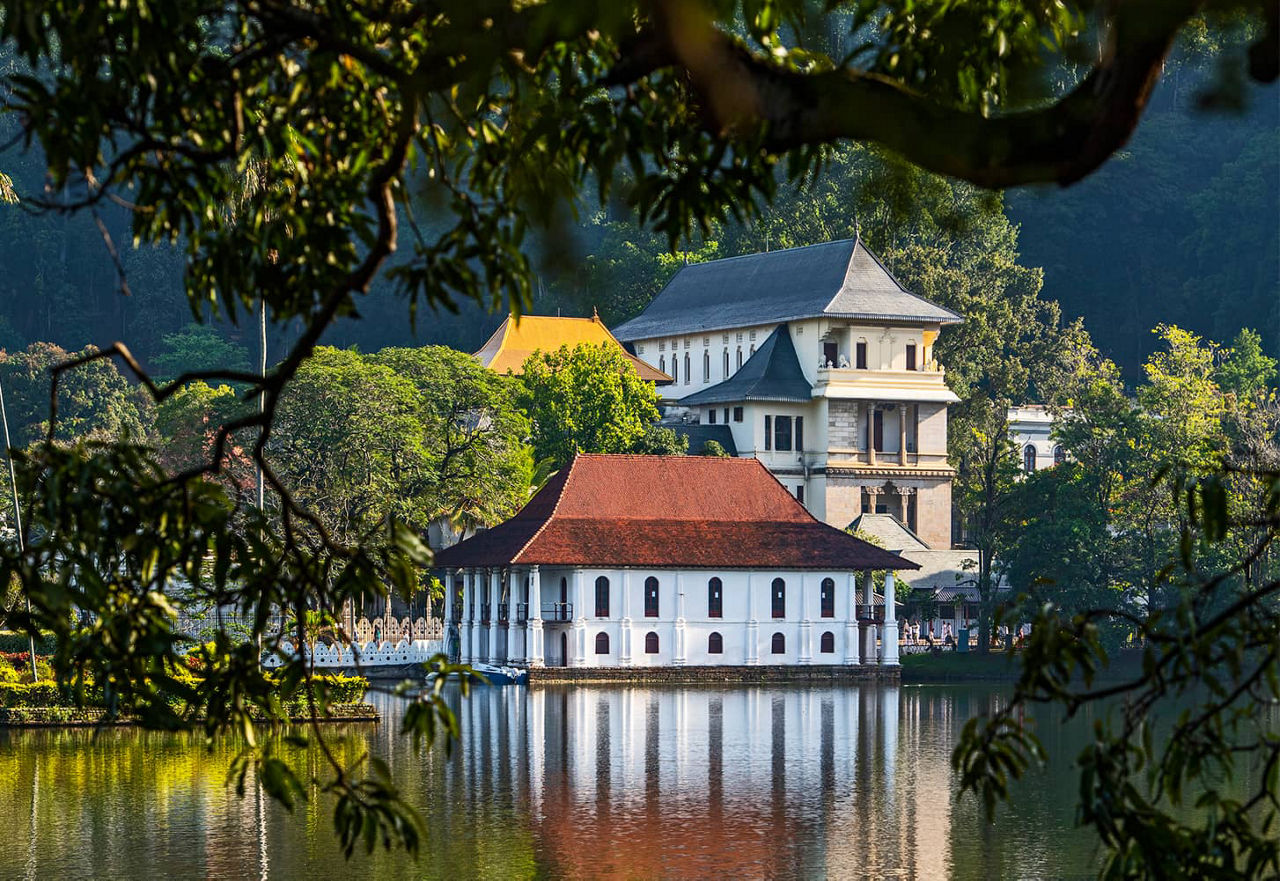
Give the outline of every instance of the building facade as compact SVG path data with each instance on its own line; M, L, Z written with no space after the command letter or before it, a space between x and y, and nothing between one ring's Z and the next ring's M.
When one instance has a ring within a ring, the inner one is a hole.
M905 290L859 241L837 242L684 266L642 314L615 329L615 337L632 347L637 357L674 378L663 390L664 400L700 424L728 426L736 456L758 458L819 520L844 529L861 513L892 513L933 548L950 548L953 470L947 463L947 406L958 399L947 386L932 349L943 327L963 320L958 315Z
M1052 436L1055 425L1054 418L1045 405L1026 405L1008 408L1008 422L1010 438L1017 449L1023 473L1030 473L1052 467L1066 460L1066 449Z
M437 564L444 567L451 652L462 661L579 667L826 665L897 664L897 618L894 610L895 570L916 568L916 564L819 522L757 461L683 456L579 456L556 476L511 520L438 553ZM882 595L874 592L871 570L889 570Z

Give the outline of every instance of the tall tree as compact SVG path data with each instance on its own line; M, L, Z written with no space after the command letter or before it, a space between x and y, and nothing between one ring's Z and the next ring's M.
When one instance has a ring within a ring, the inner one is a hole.
M576 453L623 453L643 450L650 425L658 418L658 395L653 385L642 380L617 346L581 344L572 349L565 346L554 352L537 352L525 362L523 378L525 393L522 400L533 426L533 447L536 458L558 468L568 463Z

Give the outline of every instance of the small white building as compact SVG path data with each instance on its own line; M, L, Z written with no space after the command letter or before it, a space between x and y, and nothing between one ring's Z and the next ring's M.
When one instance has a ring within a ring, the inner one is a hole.
M898 664L898 626L894 611L895 569L915 569L918 565L816 520L758 460L735 458L579 455L544 486L514 518L438 553L437 564L444 568L450 652L463 661L577 667L818 665ZM872 570L887 570L883 597L873 594Z
M1051 436L1056 421L1045 405L1025 405L1008 408L1008 425L1009 435L1019 454L1023 472L1028 474L1059 464L1067 459L1065 448Z

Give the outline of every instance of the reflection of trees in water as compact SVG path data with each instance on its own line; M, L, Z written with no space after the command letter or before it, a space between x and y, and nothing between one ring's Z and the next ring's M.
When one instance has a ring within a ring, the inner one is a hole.
M1084 716L1064 726L1046 717L1037 722L1055 763L1019 788L1014 802L988 827L973 801L954 802L948 758L958 731L968 718L1002 700L999 687L816 688L794 686L713 688L599 687L476 690L460 707L464 741L450 760L435 752L416 753L398 731L394 698L372 696L386 716L381 724L336 728L335 748L350 762L369 751L387 758L408 798L429 821L420 861L380 853L355 859L348 870L388 878L567 875L599 877L813 875L844 877L900 872L911 877L1090 874L1094 865L1092 839L1074 828L1075 783L1069 762L1082 746L1094 717ZM240 744L222 740L208 749L199 738L126 729L0 733L0 832L12 847L0 851L0 877L227 877L291 878L345 869L331 838L329 802L313 787L293 818L271 803L260 806L252 780L243 801L226 782L226 768ZM305 769L320 770L315 754L285 747ZM1270 708L1270 723L1280 726L1280 709Z

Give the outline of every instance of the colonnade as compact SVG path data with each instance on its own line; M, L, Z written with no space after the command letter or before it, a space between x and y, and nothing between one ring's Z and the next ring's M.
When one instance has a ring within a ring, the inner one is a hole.
M464 663L516 664L535 668L545 666L545 615L550 615L554 624L569 625L562 632L565 650L556 655L565 666L588 666L585 579L582 569L569 570L570 594L563 600L543 604L540 566L466 568L446 571L446 645L451 656ZM877 619L872 571L862 571L860 597L857 572L849 572L846 620L844 665L878 664L892 667L899 664L898 629L895 607L896 580L893 572L885 573L883 618ZM631 573L623 569L619 641L618 666L632 665ZM748 590L745 664L760 665L757 590ZM678 591L677 614L673 622L675 651L671 664L679 666L685 662L685 613L683 588ZM801 615L799 664L812 663L810 603L803 603ZM675 573L678 585L683 573Z

